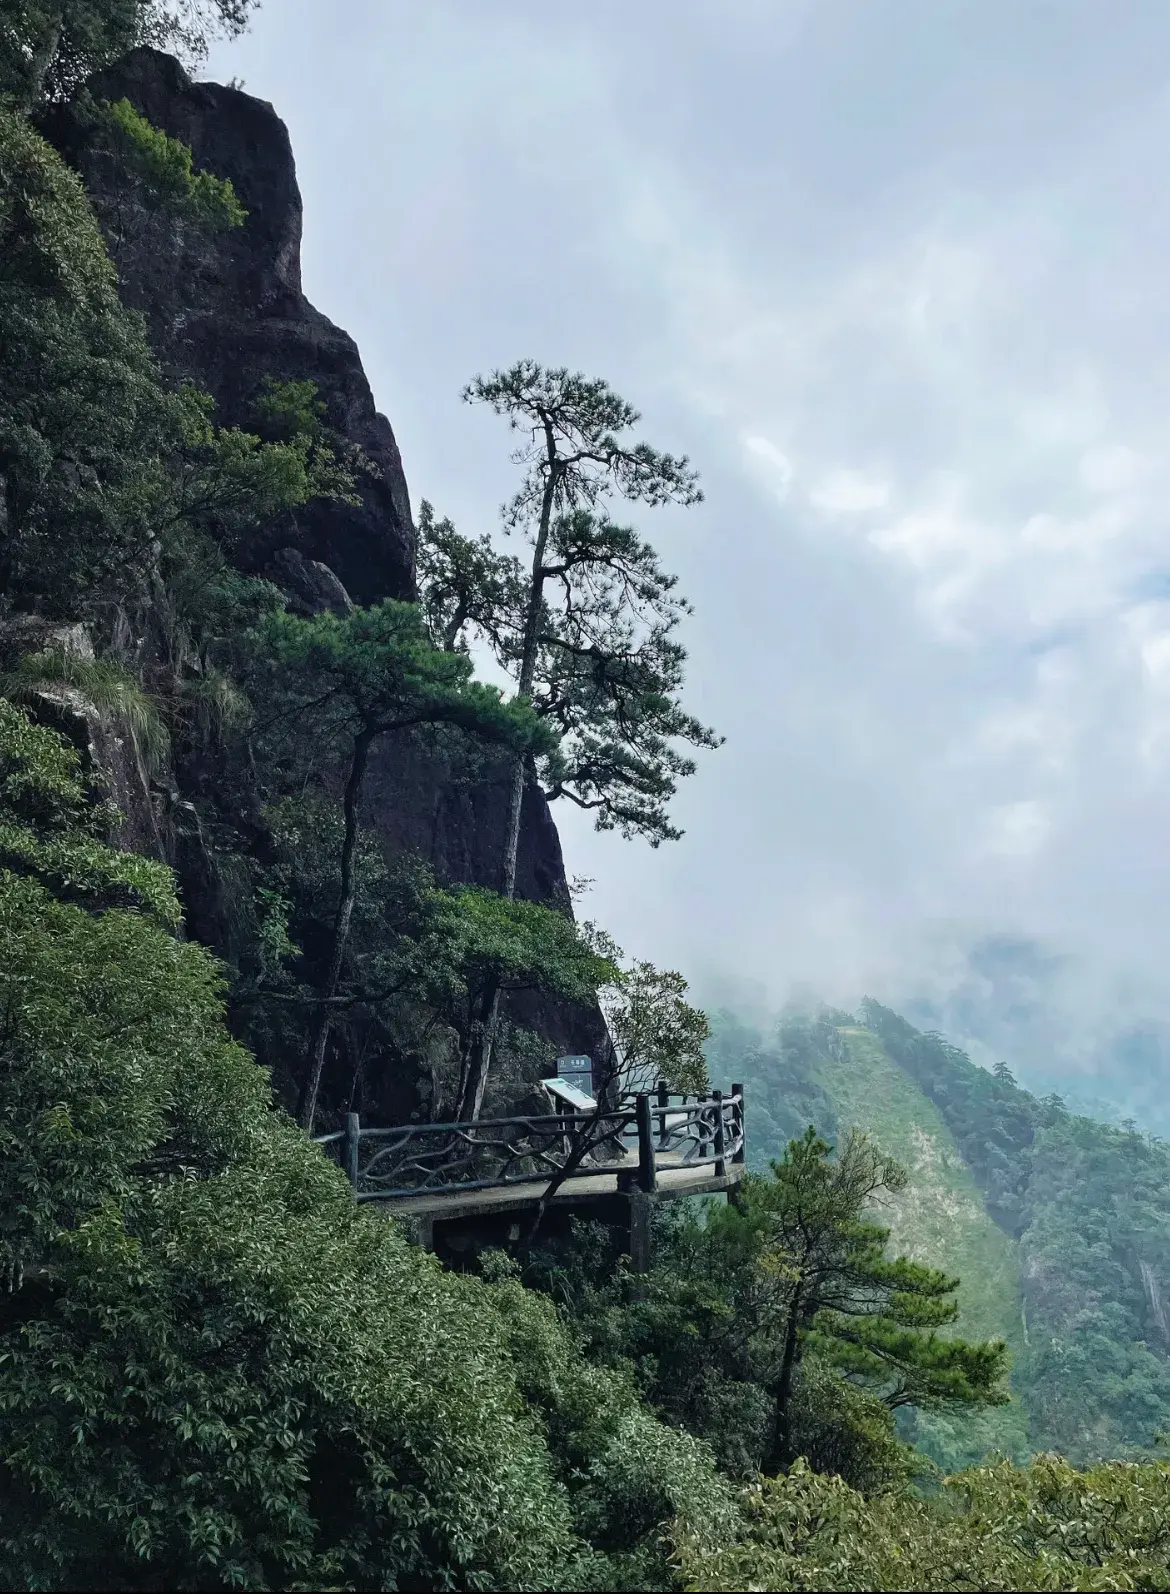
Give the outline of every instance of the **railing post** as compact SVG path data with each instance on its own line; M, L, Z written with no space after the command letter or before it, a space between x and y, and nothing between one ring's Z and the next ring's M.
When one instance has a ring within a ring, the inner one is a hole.
M722 1090L713 1090L712 1095L715 1111L714 1142L715 1159L714 1168L716 1178L723 1178L726 1172L725 1153L725 1134L723 1096Z
M346 1117L346 1125L344 1145L346 1172L352 1187L356 1193L359 1175L360 1118L358 1114L348 1113Z
M657 1089L657 1095L659 1111L659 1149L666 1150L668 1145L667 1136L667 1123L666 1110L669 1100L669 1092L666 1082L660 1080Z
M746 1160L746 1128L744 1090L743 1082L737 1082L732 1085L732 1095L738 1098L738 1105L735 1110L738 1121L738 1146L732 1157L732 1163L743 1165Z
M638 1093L636 1097L636 1115L639 1149L638 1184L642 1192L651 1193L657 1189L656 1159L654 1146L650 1097L648 1093Z

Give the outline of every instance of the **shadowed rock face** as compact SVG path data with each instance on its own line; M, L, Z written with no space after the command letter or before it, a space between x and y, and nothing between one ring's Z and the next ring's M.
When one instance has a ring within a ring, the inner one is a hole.
M364 450L377 467L378 479L363 481L359 505L319 502L281 519L240 556L243 566L277 581L300 612L342 611L347 604L414 598L414 531L401 459L389 420L377 412L355 342L309 303L300 288L302 206L288 132L271 105L233 88L192 81L172 57L144 47L92 79L94 98L130 101L150 122L193 148L196 167L230 180L249 216L241 228L212 235L140 205L74 112L62 111L46 131L86 181L118 268L123 300L143 313L156 353L172 380L190 380L215 398L220 423L246 425L265 377L315 381L331 427ZM506 809L506 770L464 767L389 740L378 746L368 774L364 821L380 831L392 848L421 854L444 880L496 886ZM525 798L516 891L533 901L569 904L558 833L542 793L532 788ZM552 1050L595 1052L604 1036L597 1010L539 1001L513 1004L513 1017L547 1035ZM213 870L203 848L173 848L194 935L218 947L220 915ZM218 771L198 765L177 771L181 797L215 805ZM413 1105L410 1082L386 1082L378 1093L384 1113L403 1114Z
M357 603L413 597L413 529L405 477L390 422L377 412L355 342L312 306L301 291L300 254L302 207L288 131L270 105L233 88L191 81L175 59L145 47L91 80L95 99L128 100L155 125L192 147L197 167L230 179L248 215L244 226L211 236L164 213L145 211L127 192L109 160L90 145L82 122L66 114L51 134L87 182L118 268L124 301L145 314L154 348L171 377L192 381L215 397L221 422L245 425L265 377L316 381L331 426L362 447L379 469L380 479L363 483L360 505L312 504L272 529L269 537L248 551L249 566L263 569L277 548L286 545L330 567Z

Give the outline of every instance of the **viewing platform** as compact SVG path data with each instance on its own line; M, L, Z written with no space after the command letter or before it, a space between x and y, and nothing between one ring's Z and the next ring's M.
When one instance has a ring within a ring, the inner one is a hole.
M409 1221L423 1243L434 1250L470 1224L512 1240L547 1196L549 1214L586 1216L629 1229L631 1262L636 1272L649 1266L649 1213L656 1200L724 1193L734 1189L744 1174L745 1139L743 1087L699 1097L671 1094L664 1088L623 1097L612 1111L594 1108L464 1122L368 1127L350 1113L345 1129L314 1138L345 1170L358 1201L379 1203L390 1215Z

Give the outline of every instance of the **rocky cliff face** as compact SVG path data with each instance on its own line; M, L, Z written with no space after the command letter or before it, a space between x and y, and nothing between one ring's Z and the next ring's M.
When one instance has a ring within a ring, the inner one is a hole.
M360 506L309 506L249 551L249 563L263 569L284 545L331 568L356 602L412 596L413 534L406 480L390 422L376 410L356 344L304 298L300 278L301 202L288 132L270 105L233 88L191 81L176 60L155 50L141 49L91 81L95 99L128 100L153 123L192 147L197 167L230 179L248 215L243 227L212 235L164 213L144 213L126 190L111 162L90 144L84 121L67 115L54 129L55 140L87 181L119 272L123 299L145 315L156 352L170 376L191 381L215 397L220 422L244 425L265 377L315 381L333 427L364 449L379 469L381 479L364 483Z
M211 236L162 213L144 213L87 132L84 119L65 111L49 132L85 181L109 242L126 302L143 312L157 356L173 380L190 380L213 396L221 424L244 424L265 378L315 381L331 427L366 451L379 475L362 483L360 504L314 503L269 528L240 558L245 567L277 582L304 611L413 596L414 533L403 465L389 420L377 411L355 342L304 298L300 277L301 203L288 131L270 105L231 87L193 82L173 58L142 48L91 82L98 99L127 99L156 126L191 146L197 167L230 180L249 216L241 228ZM366 819L395 848L421 854L447 880L494 885L506 804L504 772L461 770L417 753L385 745L370 770ZM560 841L543 795L533 789L525 801L517 890L533 900L568 904ZM175 854L194 931L215 946L219 940L213 872L199 847L186 846ZM537 1003L522 1015L558 1049L592 1051L601 1043L596 1012ZM181 796L205 795L214 771L180 771Z

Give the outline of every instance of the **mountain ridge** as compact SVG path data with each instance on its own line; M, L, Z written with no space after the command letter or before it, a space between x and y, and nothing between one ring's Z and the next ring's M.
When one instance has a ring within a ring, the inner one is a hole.
M943 1467L962 1465L994 1451L1058 1450L1076 1459L1156 1454L1159 1434L1170 1430L1170 1349L1166 1305L1170 1275L1170 1151L1153 1139L1066 1111L1057 1098L1037 1099L1009 1077L982 1069L942 1036L917 1030L890 1009L870 1000L862 1013L783 1014L770 1037L717 1012L711 1071L745 1080L752 1164L762 1169L805 1124L769 1109L779 1097L802 1104L830 1139L852 1125L867 1129L911 1174L907 1191L876 1216L891 1227L898 1250L963 1277L958 1333L1004 1336L1013 1354L1012 1408L958 1417L919 1414L913 1441Z

